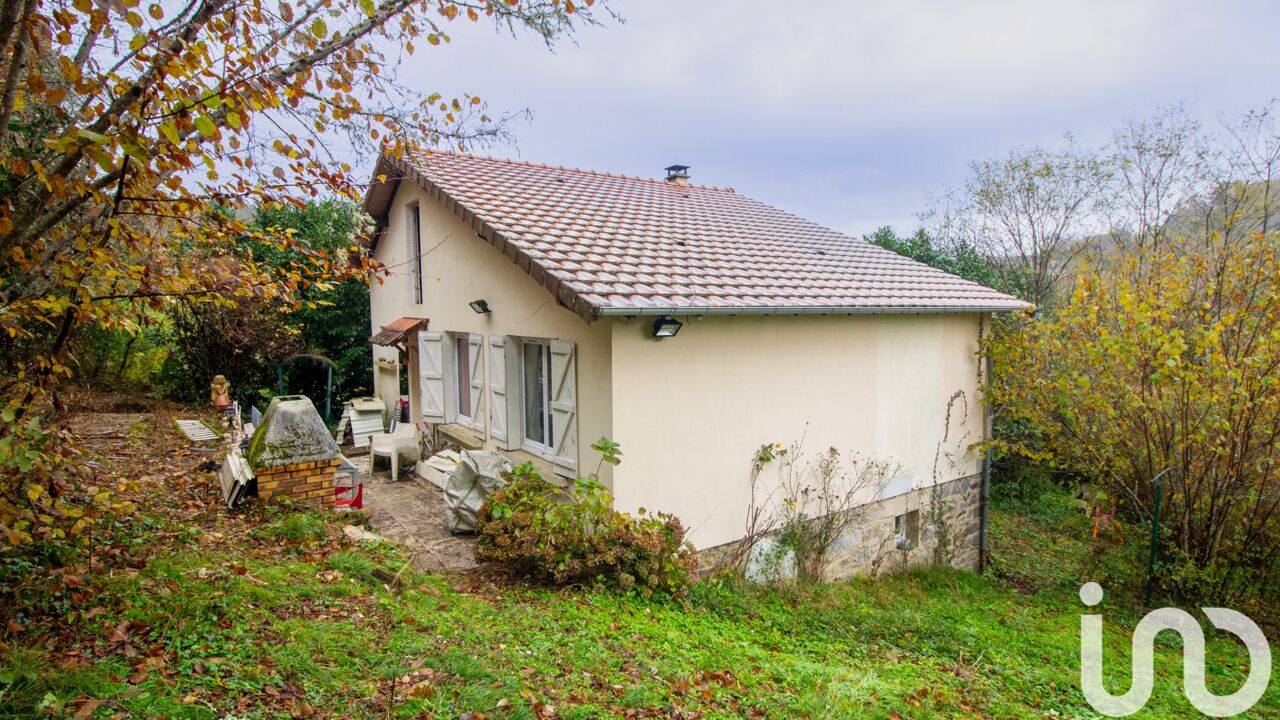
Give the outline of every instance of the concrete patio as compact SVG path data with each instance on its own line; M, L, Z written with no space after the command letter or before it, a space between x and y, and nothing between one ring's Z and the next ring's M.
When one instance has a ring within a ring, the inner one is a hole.
M366 455L349 458L358 468L360 478L364 483L364 506L371 515L372 528L382 536L400 543L413 553L415 564L420 570L434 572L454 572L477 568L474 558L475 536L454 536L446 528L442 491L409 470L400 470L399 481L392 483L389 470L370 471L370 457Z

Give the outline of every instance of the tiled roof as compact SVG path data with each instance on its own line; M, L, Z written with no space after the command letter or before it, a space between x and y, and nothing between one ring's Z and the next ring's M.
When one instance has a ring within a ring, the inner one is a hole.
M620 314L1010 311L1026 307L1024 302L725 189L462 154L434 152L403 159L381 158L365 204L382 226L397 183L403 178L420 185L559 298L562 303L585 317Z
M405 340L407 336L428 323L427 319L408 317L401 317L382 327L380 331L371 336L370 342L377 345L389 346L397 345Z

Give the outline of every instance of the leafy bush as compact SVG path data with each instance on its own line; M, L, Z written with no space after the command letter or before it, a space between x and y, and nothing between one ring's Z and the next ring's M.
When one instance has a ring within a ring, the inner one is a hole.
M655 592L678 596L686 592L696 573L696 562L692 546L685 541L685 531L678 518L665 514L632 516L612 509L612 496L596 478L586 478L575 481L567 495L541 478L527 462L508 476L509 484L494 494L482 506L478 519L479 540L476 552L477 560L494 562L535 581L558 585L585 583L602 583L648 596Z
M996 449L1067 473L1106 492L1124 523L1149 527L1157 514L1168 532L1157 568L1157 588L1165 598L1237 605L1274 603L1280 596L1280 467L1276 455L1280 422L1280 246L1273 236L1258 236L1215 250L1169 241L1157 251L1125 255L1098 269L1086 268L1077 279L1074 293L1052 316L1029 322L1012 321L989 339L986 347L1009 371L996 374L986 396L1005 416L1036 430L995 441Z

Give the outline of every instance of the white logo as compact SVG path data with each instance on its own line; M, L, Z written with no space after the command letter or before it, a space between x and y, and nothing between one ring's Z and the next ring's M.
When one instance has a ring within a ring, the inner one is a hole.
M1132 684L1127 692L1118 696L1105 691L1102 679L1102 615L1081 615L1081 684L1085 697L1094 710L1108 717L1124 717L1139 711L1149 700L1153 687L1154 638L1162 630L1173 630L1182 636L1184 648L1184 692L1189 702L1200 712L1212 717L1225 717L1245 712L1256 704L1267 689L1271 672L1271 653L1266 637L1255 623L1243 614L1226 608L1201 608L1215 627L1238 636L1247 648L1251 662L1248 678L1241 688L1232 694L1221 696L1211 693L1205 685L1205 643L1203 631L1194 617L1185 611L1174 608L1162 608L1150 612L1139 621L1132 640ZM1103 588L1091 581L1080 588L1079 597L1085 605L1093 607L1103 600Z

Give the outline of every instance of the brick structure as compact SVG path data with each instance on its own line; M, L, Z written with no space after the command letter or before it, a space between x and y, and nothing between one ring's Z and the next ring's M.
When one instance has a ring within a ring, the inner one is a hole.
M333 502L336 472L341 463L340 457L331 460L313 461L269 467L256 472L258 495L263 498L281 497L322 506Z
M336 473L343 460L337 445L309 399L304 396L284 396L273 399L249 443L247 459L255 475L258 495L264 498L288 498L323 507L333 503Z

